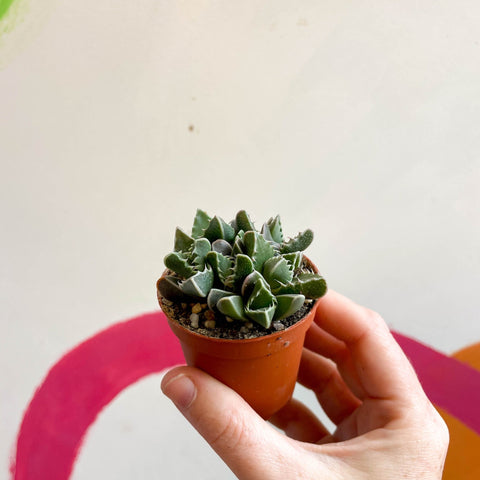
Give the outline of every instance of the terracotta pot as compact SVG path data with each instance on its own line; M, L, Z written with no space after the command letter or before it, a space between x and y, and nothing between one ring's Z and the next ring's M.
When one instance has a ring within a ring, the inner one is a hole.
M304 318L285 330L261 337L249 339L224 339L208 337L185 328L174 319L167 317L171 328L180 341L187 364L201 369L208 373L230 387L242 396L261 417L267 419L284 406L292 396L297 377L305 335L313 320L318 303L318 299Z

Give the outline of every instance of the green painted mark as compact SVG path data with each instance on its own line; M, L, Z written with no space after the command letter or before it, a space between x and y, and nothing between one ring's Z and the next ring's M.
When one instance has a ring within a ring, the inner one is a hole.
M14 0L0 0L0 19L6 14Z

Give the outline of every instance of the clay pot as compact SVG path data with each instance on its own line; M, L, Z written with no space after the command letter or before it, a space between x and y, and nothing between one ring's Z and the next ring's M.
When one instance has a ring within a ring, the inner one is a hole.
M261 417L267 419L284 406L292 396L297 377L305 335L313 320L318 303L318 299L304 318L285 330L261 337L248 339L224 339L208 337L185 328L174 319L167 317L171 329L179 339L187 364L203 370L230 387L243 397Z

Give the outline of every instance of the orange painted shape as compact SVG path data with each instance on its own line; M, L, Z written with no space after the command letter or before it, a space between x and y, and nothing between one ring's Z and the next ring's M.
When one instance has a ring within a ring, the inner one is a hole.
M442 410L438 409L448 426L450 433L450 444L447 456L443 478L443 480L476 480L480 479L480 436L475 433L454 417ZM476 343L457 352L451 356L463 362L480 371L480 343ZM479 407L479 416L480 414L480 405Z
M480 371L480 342L467 347L466 347L451 355L458 360L467 364L476 369Z

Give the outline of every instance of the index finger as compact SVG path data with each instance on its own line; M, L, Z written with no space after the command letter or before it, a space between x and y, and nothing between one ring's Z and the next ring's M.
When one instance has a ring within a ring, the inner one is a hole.
M368 397L382 399L410 400L418 394L423 394L422 390L412 366L390 332L388 327L380 315L358 304L336 292L330 290L319 302L315 318L315 323L331 335L344 343L354 369L362 388Z

